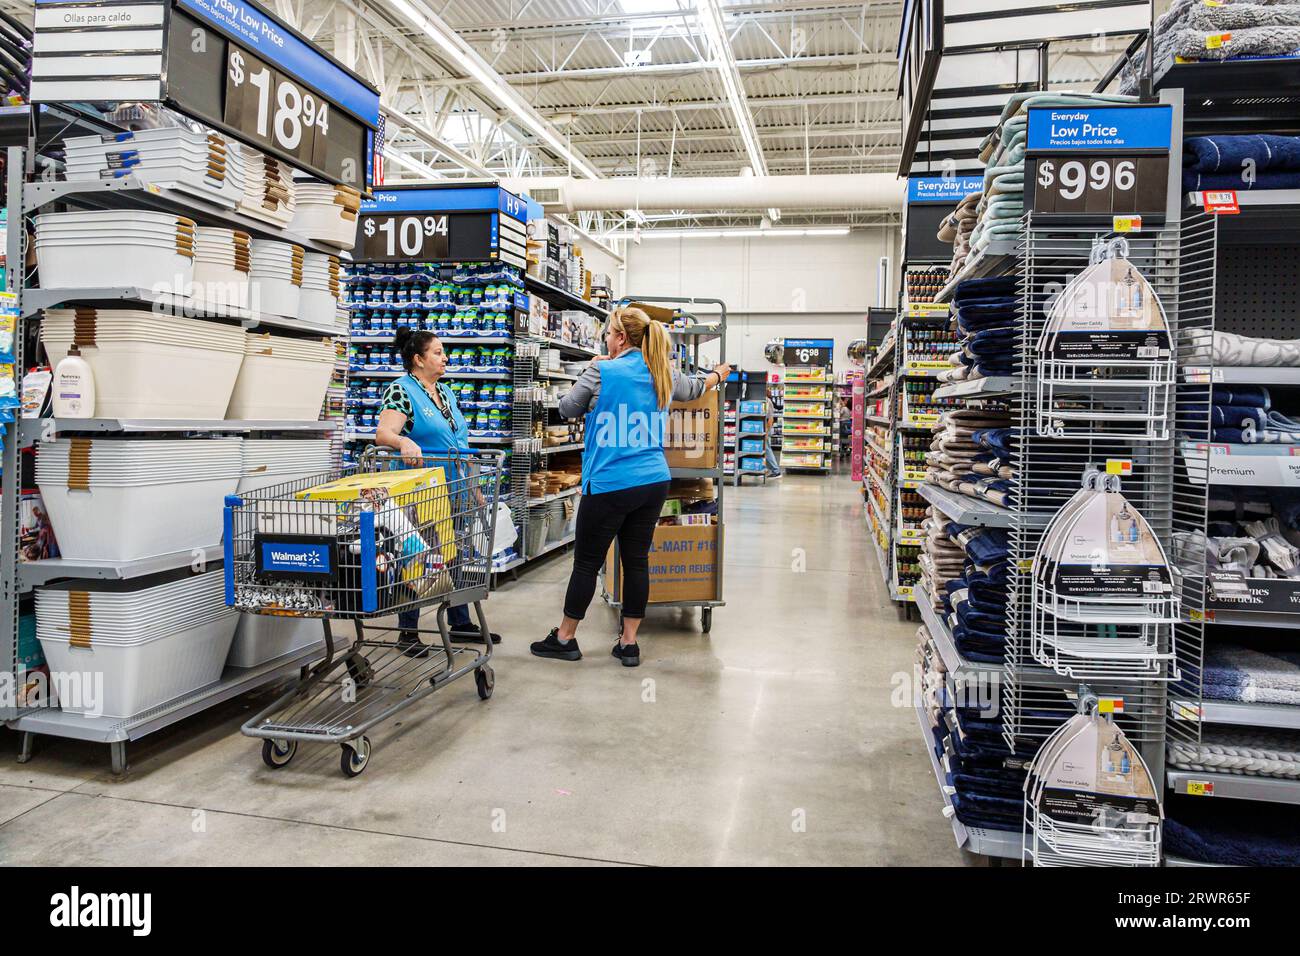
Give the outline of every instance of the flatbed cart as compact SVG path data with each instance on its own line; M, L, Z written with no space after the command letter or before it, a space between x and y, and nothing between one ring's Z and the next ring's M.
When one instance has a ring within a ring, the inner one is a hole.
M273 769L291 762L300 743L340 744L342 773L354 778L368 766L372 747L366 732L450 682L473 672L479 698L487 701L493 693L492 640L482 605L490 590L490 557L504 452L477 452L410 459L381 455L372 446L356 466L225 499L226 603L245 613L321 618L325 642L325 659L304 670L294 686L240 728L243 734L263 740L262 760ZM399 643L397 626L368 626L368 620L435 605L437 629L417 629L415 643ZM453 647L447 621L448 607L473 603L483 647ZM351 617L355 636L350 648L339 647L330 622ZM344 480L357 488L324 491L319 486Z
M687 324L667 328L674 345L674 359L682 371L695 373L700 367L701 346L716 340L719 350L718 362L725 362L727 307L721 299L626 295L619 300L618 306L639 304L672 307ZM716 544L716 585L714 598L656 602L648 603L651 608L700 608L701 630L710 633L714 608L725 606L723 587L724 536L723 497L725 483L722 415L717 423L717 462L714 468L670 468L672 479L708 478L713 480L718 508ZM622 602L615 597L622 594L622 569L616 540L613 546L611 564L613 588L607 587L608 579L602 578L602 596L608 605L621 610ZM695 316L689 308L693 306L707 306L718 311L704 316Z

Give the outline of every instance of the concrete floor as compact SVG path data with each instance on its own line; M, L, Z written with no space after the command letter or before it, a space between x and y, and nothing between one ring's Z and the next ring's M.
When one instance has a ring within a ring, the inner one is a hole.
M961 865L912 708L891 704L892 675L911 672L916 625L902 622L886 596L863 525L860 498L847 476L788 476L778 481L726 490L725 607L715 610L712 634L700 633L697 612L652 612L642 630L643 666L623 669L609 655L617 616L597 599L579 636L586 658L577 664L533 659L526 648L557 621L570 564L567 552L534 567L490 597L489 623L506 638L497 650L495 696L480 703L471 680L453 683L374 732L371 765L351 781L338 772L338 747L303 747L290 767L272 772L237 728L268 696L252 694L130 745L130 771L120 780L110 775L107 747L42 737L31 763L16 764L18 735L0 730L0 863L119 865L203 864L636 865Z

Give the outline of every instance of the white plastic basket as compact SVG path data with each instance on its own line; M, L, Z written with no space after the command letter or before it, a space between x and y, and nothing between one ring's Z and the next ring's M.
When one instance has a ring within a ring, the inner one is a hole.
M244 668L252 667L285 655L323 640L323 629L320 620L313 618L298 618L250 614L242 614L226 662L227 666Z

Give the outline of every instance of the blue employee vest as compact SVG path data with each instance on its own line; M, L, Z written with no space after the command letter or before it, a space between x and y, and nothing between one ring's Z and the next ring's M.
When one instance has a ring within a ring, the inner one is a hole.
M601 383L596 405L586 416L582 477L583 493L601 494L670 480L671 476L663 450L668 413L659 407L651 373L640 350L633 349L616 359L597 363Z
M453 452L470 452L468 425L449 389L441 383L436 384L451 413L451 424L437 407L421 383L410 374L406 374L397 380L407 392L413 410L408 437L418 445L425 456L443 455Z

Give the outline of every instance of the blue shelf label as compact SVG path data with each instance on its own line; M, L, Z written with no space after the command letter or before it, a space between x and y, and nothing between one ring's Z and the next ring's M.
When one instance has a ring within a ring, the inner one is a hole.
M915 176L908 179L907 203L911 204L939 202L952 203L960 202L966 195L982 191L984 187L983 175L953 175L951 176Z
M520 222L526 222L527 206L523 199L498 186L463 186L449 185L436 187L400 188L377 189L372 199L363 200L361 209L363 213L425 212L500 212Z
M1060 150L1168 150L1171 144L1172 128L1172 108L1167 105L1140 106L1090 107L1084 106L1036 107L1029 110L1026 146L1027 151Z
M798 339L786 338L784 341L784 348L818 348L831 349L834 345L834 339Z

